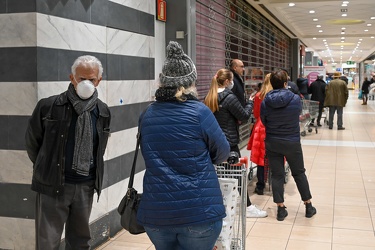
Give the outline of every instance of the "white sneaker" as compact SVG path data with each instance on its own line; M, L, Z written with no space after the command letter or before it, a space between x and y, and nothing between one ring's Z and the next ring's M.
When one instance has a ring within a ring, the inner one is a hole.
M261 210L254 205L252 205L246 208L246 217L249 218L263 218L268 216L267 212L262 210Z

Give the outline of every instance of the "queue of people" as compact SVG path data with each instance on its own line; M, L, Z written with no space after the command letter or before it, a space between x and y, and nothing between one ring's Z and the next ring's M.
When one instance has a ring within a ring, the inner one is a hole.
M297 85L291 82L285 68L267 74L258 92L247 98L243 79L244 63L238 59L232 60L228 69L220 68L212 78L210 88L202 103L198 100L196 87L197 71L192 59L185 53L179 43L170 41L166 50L167 54L159 79L160 85L155 94L155 99L141 115L138 122L141 150L146 166L143 182L143 193L137 216L138 223L142 225L157 250L174 249L212 249L220 233L226 215L218 179L214 165L226 162L231 152L236 152L241 158L239 130L240 124L246 123L253 113L255 120L247 147L250 152L250 161L257 165L257 181L254 193L264 196L265 180L265 167L269 167L272 174L272 193L277 212L276 220L283 221L288 215L284 200L284 165L287 160L305 208L305 217L312 218L318 211L311 203L312 196L306 175L300 138L299 116L302 108L301 99L311 95L311 99L320 103L316 126L320 126L323 107L329 107L329 129L333 129L333 118L337 110L337 130L343 130L343 109L348 98L347 86L337 73L327 86L321 75L310 86L306 86L306 79L301 76ZM36 249L58 249L65 225L65 244L70 249L89 249L90 234L89 219L92 208L94 192L100 197L103 182L104 162L103 156L110 131L111 114L107 105L98 98L97 87L102 79L103 69L101 62L95 57L87 55L78 57L71 66L70 83L67 90L60 94L43 99L38 102L30 119L25 136L27 152L34 168L31 187L36 193ZM267 212L252 204L248 194L246 216L252 218L263 218L268 216ZM298 86L303 86L303 90L299 90Z

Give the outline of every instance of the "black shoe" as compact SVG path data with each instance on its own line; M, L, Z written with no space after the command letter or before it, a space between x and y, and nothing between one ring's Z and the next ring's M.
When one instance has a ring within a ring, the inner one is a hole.
M332 127L329 127L329 129L332 129Z
M319 127L323 126L322 125L318 123L317 126Z
M310 218L314 216L317 212L316 208L312 206L312 203L307 203L305 204L306 208L305 217Z
M285 206L283 207L278 206L277 215L277 220L279 221L283 221L285 218L286 217L288 216L288 213Z
M254 192L258 194L259 195L263 195L264 194L263 189L255 188Z
M345 127L338 127L338 130L345 130Z

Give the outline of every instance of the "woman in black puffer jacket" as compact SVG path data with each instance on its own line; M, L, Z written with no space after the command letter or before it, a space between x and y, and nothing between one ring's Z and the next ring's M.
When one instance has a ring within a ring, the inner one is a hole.
M204 102L214 114L228 141L232 151L238 152L240 156L240 151L238 147L239 141L239 124L242 122L247 122L251 115L253 108L253 101L251 100L243 107L237 97L231 90L233 86L233 74L230 70L224 69L220 69L216 74L212 80L209 92L205 98Z
M253 99L249 100L243 107L234 93L230 90L233 86L233 73L227 69L220 69L213 78L211 84L208 94L205 98L204 102L214 114L230 145L231 151L237 152L240 158L241 156L238 145L239 141L239 124L242 122L246 122L251 116L253 108ZM254 205L252 205L248 195L247 197L247 217L252 218L259 218L267 216L267 212L259 209Z

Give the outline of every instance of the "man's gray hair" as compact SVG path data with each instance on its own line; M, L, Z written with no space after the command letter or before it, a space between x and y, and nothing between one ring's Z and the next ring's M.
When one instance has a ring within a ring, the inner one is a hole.
M324 77L323 75L318 75L318 79L322 80Z
M90 66L94 66L98 68L99 72L98 73L98 78L102 77L103 69L102 64L100 61L100 60L93 56L89 55L84 55L79 57L74 61L74 62L71 68L71 72L74 76L76 73L76 68L81 65L89 64Z

